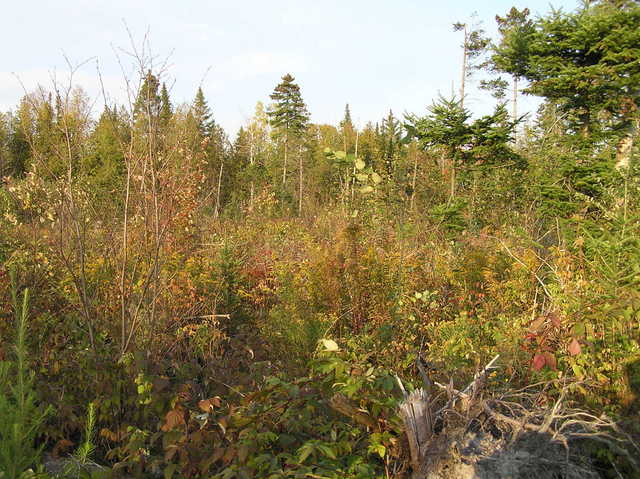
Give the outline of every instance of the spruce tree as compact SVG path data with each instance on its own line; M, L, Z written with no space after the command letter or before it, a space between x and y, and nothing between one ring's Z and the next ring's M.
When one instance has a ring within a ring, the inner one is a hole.
M84 162L85 170L94 177L96 185L109 191L113 191L123 178L125 171L125 162L123 148L129 141L128 125L126 119L118 111L117 107L111 107L107 106L100 116L90 137L90 141L92 154L87 156Z
M587 2L575 12L567 13L556 10L530 24L512 15L513 19L503 24L509 28L501 28L502 38L492 59L498 68L512 75L525 78L530 83L524 92L541 96L559 105L566 115L566 119L584 139L594 143L605 134L619 137L619 163L628 163L630 151L637 126L637 113L640 96L640 65L637 60L640 56L640 4L630 1Z
M415 138L422 151L437 148L444 150L450 166L450 202L456 195L456 173L458 169L477 168L498 164L507 166L524 167L523 161L510 147L517 122L509 121L507 109L499 104L493 114L486 115L470 123L471 114L454 98L449 99L441 98L429 108L429 114L422 118L407 114L407 121L404 125L410 138Z
M492 56L493 67L499 71L508 71L513 77L512 119L516 120L518 116L517 103L519 88L519 82L526 72L526 63L525 59L528 54L529 37L534 31L533 21L529 18L530 12L527 7L522 10L512 7L510 11L503 17L496 15L496 20L500 36L500 42L494 49L500 54Z
M160 96L160 111L159 115L161 127L165 129L168 127L170 121L173 114L173 109L167 89L165 84L163 81Z
M0 112L0 186L2 183L2 178L8 173L9 169L9 150L8 146L10 137L9 120L8 116Z
M11 114L9 121L8 156L8 163L5 169L9 175L17 177L22 177L26 172L28 168L30 156L30 147L24 125L19 114Z
M282 182L283 190L286 184L287 172L287 163L290 144L306 130L309 120L309 114L306 106L302 98L299 86L294 82L295 78L289 73L282 77L282 82L277 85L270 97L274 102L268 110L268 116L275 135L282 140L284 148L284 155Z
M391 109L388 115L382 121L380 131L380 155L384 163L384 167L389 177L393 176L395 169L401 146L401 137L402 131L400 123L395 117Z
M160 86L158 78L149 70L146 74L135 101L133 111L135 117L149 117L150 119L155 121L159 117L163 103L159 91Z
M205 98L201 87L199 87L194 100L191 111L198 131L202 138L208 136L211 132L214 122L212 118L212 113Z
M355 143L356 131L352 121L349 105L350 104L346 104L344 117L340 124L340 128L343 138L343 146L346 153L355 153Z

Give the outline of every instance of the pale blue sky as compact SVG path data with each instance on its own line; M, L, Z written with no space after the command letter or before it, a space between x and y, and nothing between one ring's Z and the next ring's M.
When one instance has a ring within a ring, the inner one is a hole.
M400 116L404 111L423 112L440 91L448 95L454 82L457 90L460 76L460 33L452 33L451 24L457 20L466 21L475 10L489 32L495 31L494 14L504 14L511 6L528 7L536 14L544 14L552 5L572 11L577 5L577 0L527 0L460 1L394 0L238 0L234 1L158 0L25 0L3 2L3 19L0 38L3 49L0 71L0 110L13 109L22 94L22 87L13 74L17 74L28 89L49 84L52 72L60 79L66 70L64 54L75 63L97 57L106 87L112 97L121 101L124 97L123 81L114 48L130 48L124 20L139 43L148 28L152 51L162 58L170 57L166 79L171 83L174 102L190 101L200 83L219 123L233 133L252 113L257 100L268 101L268 96L283 74L289 71L296 77L314 122L337 123L342 116L345 103L350 102L353 119L363 125L367 120L377 121L391 108ZM96 113L101 109L95 59L79 69L76 79L96 100ZM468 90L468 106L479 113L487 110L491 103L472 85Z

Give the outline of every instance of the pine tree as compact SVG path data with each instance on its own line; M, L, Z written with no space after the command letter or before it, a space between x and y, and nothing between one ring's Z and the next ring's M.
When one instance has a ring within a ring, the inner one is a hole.
M282 183L283 193L286 185L288 155L291 142L297 142L300 147L300 137L307 129L309 121L309 114L301 95L299 86L294 82L295 78L290 73L282 77L282 82L276 86L270 97L274 102L268 110L268 115L276 136L282 139L284 148L284 153ZM298 151L299 169L299 197L298 208L300 213L302 207L302 182L303 178L302 163L302 154Z
M145 76L136 98L133 108L133 119L134 125L132 137L136 150L144 156L154 161L162 144L162 140L160 128L160 115L162 107L162 100L159 92L160 88L159 78L149 70Z
M225 178L225 162L232 153L228 147L229 141L225 131L215 121L210 107L205 97L201 87L199 87L187 116L190 141L193 149L194 158L200 158L204 159L208 187L215 191L215 195L210 195L214 200L213 210L216 217L220 214L222 206L224 193L223 182Z

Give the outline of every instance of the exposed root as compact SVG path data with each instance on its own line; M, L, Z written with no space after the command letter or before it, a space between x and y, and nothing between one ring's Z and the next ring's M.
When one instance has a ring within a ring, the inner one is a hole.
M488 374L495 367L496 357L476 375L471 383L461 390L454 389L452 380L446 385L435 382L429 382L446 393L445 404L437 408L438 398L420 390L406 397L400 411L406 426L411 450L414 479L521 478L531 477L536 479L601 477L594 456L596 449L607 450L610 457L619 457L628 474L635 472L640 475L640 447L610 418L570 407L567 394L572 384L567 382L555 396L551 394L551 383L540 383L526 388L499 394L489 394L485 387ZM607 466L621 477L627 477L612 463Z

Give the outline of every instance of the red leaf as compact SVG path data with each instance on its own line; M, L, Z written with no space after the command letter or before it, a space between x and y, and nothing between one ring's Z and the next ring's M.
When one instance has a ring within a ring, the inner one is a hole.
M544 354L545 362L546 366L553 370L555 370L557 366L557 362L555 357L552 353L548 352L547 352L545 353Z
M568 353L572 356L576 356L580 354L581 352L581 347L579 342L574 338L573 338L568 347Z
M556 313L555 312L552 312L549 314L549 318L554 326L556 327L560 327L561 325L561 320L560 316Z
M544 367L546 363L545 356L542 354L537 354L533 356L532 367L535 371L539 371Z

